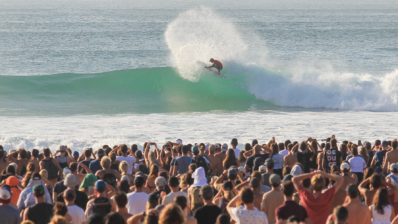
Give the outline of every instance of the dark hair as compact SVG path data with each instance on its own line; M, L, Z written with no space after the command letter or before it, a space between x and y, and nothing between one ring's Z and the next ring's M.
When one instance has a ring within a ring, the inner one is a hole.
M236 159L235 155L234 150L230 149L229 148L226 154L226 156L223 162L223 166L225 169L229 168L229 166L233 165L237 165L236 163Z
M398 146L398 142L396 138L395 140L393 140L391 144L393 149L397 148Z
M109 213L104 217L105 223L106 224L124 224L126 223L124 219L119 213L115 212L111 212Z
M103 216L99 215L101 214L94 213L88 217L87 220L86 224L104 224L104 221Z
M70 169L73 174L75 171L77 171L78 165L78 163L76 162L71 162L69 166Z
M138 146L135 144L134 143L131 147L131 150L134 155L135 153L138 149Z
M129 193L130 185L128 181L129 180L123 180L119 182L117 188L118 186L118 189L126 194L128 194Z
M171 177L170 177L169 181L168 181L171 188L174 188L179 186L179 183L178 178L177 178L173 176Z
M272 155L278 154L279 152L279 148L277 143L272 143L271 146L272 151Z
M375 143L376 147L377 146L381 145L381 140L376 140Z
M27 157L27 153L25 149L22 149L20 152L20 157L21 159L25 159Z
M190 149L191 148L187 145L184 145L182 148L182 152L183 154L187 154Z
M54 215L59 215L64 217L67 214L68 210L67 205L66 207L65 203L61 202L57 202L54 204L53 211Z
M252 147L250 143L246 143L245 146L245 151L248 151L252 149Z
M90 157L92 153L91 149L86 149L84 153L85 157Z
M15 167L12 165L8 165L6 169L6 173L9 174L15 175L16 171L15 172Z
M126 194L124 192L120 192L120 191L115 194L114 199L118 207L121 208L125 207L128 201Z
M339 205L340 206L335 207L333 213L338 222L343 222L347 220L349 213L348 215L348 211L347 208Z
M139 150L137 150L135 154L138 159L142 159L143 155L141 151Z
M375 173L375 174L372 175L370 180L370 184L372 185L374 189L376 189L380 188L380 187L382 183L382 177L379 175Z
M39 156L39 150L37 149L32 149L32 156L35 158Z
M186 181L188 185L192 185L194 183L194 179L192 177L192 173L187 173L186 176Z
M383 215L384 213L384 207L388 205L390 205L390 203L387 189L383 187L384 188L381 188L377 191L375 196L374 197L373 203L378 213Z
M292 147L293 149L293 144L291 143L290 142L287 146L288 151L291 151Z
M340 147L340 151L342 155L343 160L345 160L345 159L347 156L347 145L345 144L341 144Z
M176 197L175 196L174 202L181 207L182 211L183 210L187 207L187 198L185 196L181 195L180 195Z
M289 180L288 180L284 182L283 185L282 193L287 197L292 197L295 189L294 186L293 182Z
M280 151L284 150L285 148L285 144L283 143L279 143L278 146Z
M308 179L304 179L302 182L303 187L309 189L311 185L311 178L306 178ZM277 187L276 185L275 187Z
M121 146L120 144L121 150L121 151L123 154L127 153L128 147L127 149L127 145L123 144Z
M69 195L67 192L66 196L64 196L66 200L66 201L70 202L74 200L76 196L77 195L73 194L69 193Z
M351 199L357 198L359 194L358 188L356 184L351 184L347 186L346 191L348 195Z
M107 155L107 157L112 150L110 147L107 147L103 150L105 151L105 155Z
M291 144L291 141L290 140L286 140L284 144L286 149L287 149L289 144Z
M229 215L224 213L225 214L221 214L217 217L216 224L230 224L230 217Z
M150 168L150 174L149 172L148 178L154 178L158 177L159 169L159 167L155 164L153 164Z
M192 163L190 164L189 164L188 168L188 172L192 172L191 173L195 172L196 168L198 168L196 164L197 163Z
M364 169L364 180L365 180L370 177L374 174L374 170L370 167L368 167Z
M242 192L240 198L241 196L241 199L244 204L248 204L252 203L254 199L254 195L253 191L249 188L245 188Z
M49 148L44 148L43 151L43 153L45 157L49 157L51 153L51 152Z
M135 186L135 187L139 188L143 186L145 181L144 182L144 178L143 177L139 176L137 177L135 177L135 184L134 182ZM142 178L142 181L137 181L137 179L141 179Z
M292 169L290 166L285 166L282 171L282 176L285 177L288 173L289 175Z
M334 137L332 140L331 138L330 145L331 143L331 148L337 148L337 141Z

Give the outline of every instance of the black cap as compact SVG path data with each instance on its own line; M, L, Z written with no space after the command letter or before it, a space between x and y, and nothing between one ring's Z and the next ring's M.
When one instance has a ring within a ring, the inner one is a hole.
M258 144L258 142L255 138L252 142L252 146L254 146Z
M140 176L136 176L134 181L135 185L139 184L138 185L142 184L142 186L145 182L145 181L144 177Z
M234 137L231 141L232 146L233 145L237 145L238 144L238 140L235 138Z

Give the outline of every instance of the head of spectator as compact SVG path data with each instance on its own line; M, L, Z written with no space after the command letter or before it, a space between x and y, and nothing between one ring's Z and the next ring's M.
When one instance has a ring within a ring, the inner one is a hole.
M230 200L234 197L234 195L232 191L233 187L233 185L232 181L227 181L223 183L223 190L224 198Z
M181 176L180 186L181 188L185 188L189 187L193 184L194 180L192 177L192 173L187 173Z
M84 155L86 160L89 160L91 157L92 153L92 149L90 148L85 148L84 151Z
M347 197L348 195L351 200L353 199L357 199L359 195L359 193L358 186L354 184L351 184L347 186L346 191L347 195Z
M238 144L238 140L235 138L234 137L231 141L231 144L232 148L236 148Z
M111 166L112 161L111 160L109 157L105 156L103 156L100 161L101 167L105 170L109 170Z
M242 175L243 177L246 176L246 168L245 170L244 166L239 166L238 169L238 174Z
M321 174L317 174L313 176L312 176L311 180L311 184L312 188L315 192L320 192L324 189L325 185L325 179Z
M49 224L68 224L68 223L63 216L58 215L54 215L56 216L53 216Z
M240 198L246 208L251 207L253 207L254 195L253 191L249 188L245 188L242 192L241 190Z
M173 192L178 192L179 182L178 178L173 176L169 178L168 183L169 187L172 191Z
M388 192L386 188L382 188L378 189L374 197L373 203L374 207L378 214L379 214L383 215L385 207L386 207L391 204L390 203Z
M167 181L164 177L160 176L156 178L155 181L156 189L159 190L164 190L167 183Z
M186 209L188 205L187 202L188 202L186 197L182 195L179 195L174 198L174 202L178 205L179 205L182 210L185 211L185 209Z
M182 210L179 205L172 203L174 204L169 204L164 208L160 214L159 219L159 224L184 224L186 220L185 216Z
M274 164L274 160L270 158L268 158L267 160L266 158L264 165L265 165L267 169L267 173L273 173Z
M266 173L267 169L265 165L262 165L260 166L258 172L259 170L262 174L265 173Z
M200 195L202 199L205 204L211 204L214 196L213 192L213 188L209 185L205 185L201 187L200 191Z
M340 206L338 206L334 208L333 213L335 223L346 223L348 220L348 209L346 207Z
M234 168L229 168L228 171L228 179L231 181L235 181L237 179L238 171L237 169L233 167Z
M285 177L286 175L291 173L292 168L289 166L285 166L282 171L282 176Z
M279 188L281 183L281 179L279 175L277 174L271 174L269 178L269 183L270 183L272 188L274 189Z
M292 181L285 181L283 184L282 191L283 196L284 194L285 200L286 201L291 201L293 196L293 194L295 190L295 189L294 185Z
M250 182L250 186L252 189L252 190L256 192L260 190L261 182L257 177L255 177L251 179Z
M192 177L194 180L193 184L190 186L195 187L201 187L207 184L207 179L205 173L205 171L203 167L198 167L192 175Z
M188 172L190 173L194 173L197 167L196 163L193 163L189 165L188 168Z
M343 176L348 176L348 174L350 171L350 167L349 163L345 162L343 162L340 167L341 172L345 175Z
M53 213L54 215L58 215L64 217L65 217L68 211L67 205L65 205L65 203L60 202L56 202L54 205L53 209Z
M107 191L106 193L107 188L106 186L106 182L102 180L99 180L95 182L95 189L98 194L98 197L106 197L106 195Z
M147 210L155 208L159 205L159 199L157 195L155 194L149 194L148 200L146 205L146 209L144 210Z
M99 214L95 213L91 215L87 218L87 220L86 224L105 224L104 219L104 217Z
M76 193L74 189L66 189L63 193L63 197L65 202L67 206L73 206L76 198Z
M117 192L116 194L115 192L114 199L115 203L117 207L117 211L122 209L126 209L126 205L128 201L126 194L123 192Z
M252 172L251 176L252 178L256 178L259 179L259 180L262 185L263 181L262 175L259 171L255 171L253 172Z
M51 150L48 148L44 148L43 150L43 154L45 159L49 158L51 155Z
M379 189L382 183L382 177L379 175L375 173L375 174L372 175L370 181L370 187L374 189Z
M222 153L223 152L227 152L228 148L228 145L225 143L224 143L221 148Z
M252 145L251 143L252 148L256 145L258 144L258 140L257 139L253 139L255 140L252 140Z
M297 176L303 174L303 168L301 164L297 163L293 166L293 167L290 174L293 176Z
M89 192L90 187L94 187L96 180L97 182L97 178L94 174L90 173L92 174L87 174L84 178L79 188L79 190L85 192Z
M45 189L44 189L43 185L35 185L33 188L33 195L35 198L36 204L44 202Z
M136 191L140 191L141 190L142 192L142 188L145 183L145 181L144 177L140 176L136 176L134 180L134 184L136 188Z
M120 162L119 166L119 170L120 170L122 175L123 175L127 174L128 170L128 166L129 167L127 162L125 161L121 161L123 162Z
M120 150L122 154L122 156L127 157L128 155L127 156L128 149L127 145L123 144L122 144L118 147L120 147Z
M126 194L128 194L130 190L130 187L129 180L122 180L119 182L118 183L117 187L119 191L124 192Z
M217 217L216 224L230 224L230 221L231 217L227 214L221 214Z
M3 185L0 189L0 203L3 205L7 205L11 202L13 195L13 193L9 185Z
M199 154L199 147L195 145L194 145L191 150L192 150L193 154L196 156L200 155ZM188 151L187 152L188 154Z
M244 152L249 151L252 149L252 145L250 143L246 143L244 148L245 148ZM242 151L243 151L243 150L242 149Z
M75 189L77 185L78 187L79 181L79 180L77 176L73 174L69 174L65 177L64 182L64 186L68 187L66 188Z
M105 224L124 224L126 223L124 219L119 213L115 212L111 212L107 214L104 218Z

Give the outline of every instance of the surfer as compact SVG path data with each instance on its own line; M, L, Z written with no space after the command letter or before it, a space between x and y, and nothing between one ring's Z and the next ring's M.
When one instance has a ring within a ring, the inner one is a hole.
M204 67L207 68L211 68L213 67L217 69L218 71L219 76L220 74L220 72L223 68L223 66L221 62L217 60L215 60L212 58L211 57L210 62L214 63L210 66L205 67L207 66Z

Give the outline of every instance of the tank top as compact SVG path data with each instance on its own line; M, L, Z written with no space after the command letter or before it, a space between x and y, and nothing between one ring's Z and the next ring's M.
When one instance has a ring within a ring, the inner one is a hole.
M36 224L47 224L49 223L51 218L53 215L53 205L48 203L38 203L40 204L36 204L29 207L28 218Z
M375 208L374 204L373 206L372 204L372 210L373 218L371 224L390 224L391 222L390 220L392 209L391 205L388 205L383 208L384 212L384 214L379 214Z
M62 169L63 169L68 166L67 161L67 157L66 156L64 157L58 157L58 162Z

